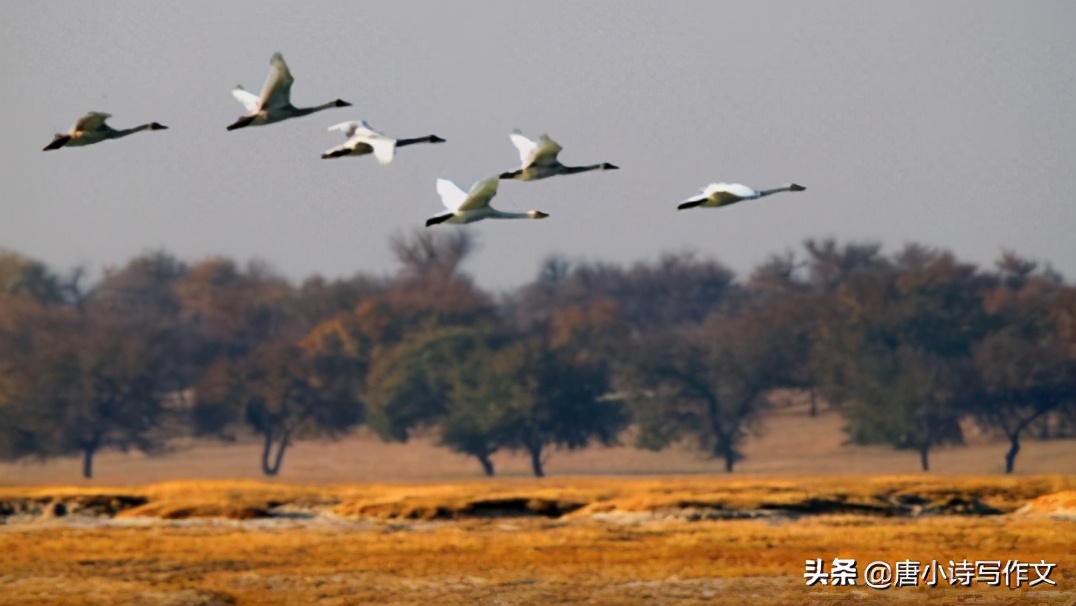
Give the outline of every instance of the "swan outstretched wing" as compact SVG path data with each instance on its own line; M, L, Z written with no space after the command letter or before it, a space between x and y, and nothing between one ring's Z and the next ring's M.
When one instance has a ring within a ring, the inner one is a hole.
M259 97L245 90L241 85L237 85L235 89L232 90L233 97L238 101L251 113L256 112L260 102Z
M528 166L535 165L539 166L555 164L557 161L557 156L562 149L560 145L544 134L540 137L529 163L524 162L524 169Z
M466 196L466 198L458 208L461 211L468 211L488 207L491 200L496 194L499 184L499 176L493 176L486 179L476 182Z
M531 157L538 145L526 137L517 129L509 135L512 142L519 152L521 160L522 167L526 168Z
M469 195L461 189L454 183L446 179L437 179L437 191L440 196L445 207L450 211L455 212L459 210Z
M111 115L103 112L94 112L90 111L77 121L72 128L72 132L79 132L92 131L100 129L104 126L105 120L111 117Z
M357 121L348 121L328 127L327 131L332 131L337 130L342 131L347 138L351 138L355 134L357 129L361 127L364 123Z
M270 58L270 69L264 86L259 98L260 108L265 109L285 107L290 105L290 90L294 80L283 58L281 53L277 52Z

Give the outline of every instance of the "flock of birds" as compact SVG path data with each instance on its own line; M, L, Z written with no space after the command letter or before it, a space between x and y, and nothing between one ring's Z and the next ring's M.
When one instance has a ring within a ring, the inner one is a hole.
M562 147L544 133L535 143L516 130L509 135L520 155L521 167L478 181L466 192L449 180L437 179L437 191L448 212L431 217L426 222L427 226L443 223L464 224L486 219L541 219L550 216L542 211L506 212L491 207L490 202L497 192L499 181L505 179L532 181L559 175L568 175L592 171L617 170L617 166L606 162L584 166L566 166L557 159ZM291 103L290 94L294 78L280 53L275 53L270 60L270 70L260 96L251 93L239 85L231 93L249 112L227 127L228 131L253 126L266 125L332 108L349 107L350 103L340 99L312 107L296 107ZM331 126L328 130L341 130L347 138L345 142L324 152L321 157L325 159L372 154L381 165L392 162L397 148L418 143L444 143L446 139L433 135L415 138L393 139L374 129L365 121L350 121ZM77 121L67 134L57 134L44 151L83 146L120 138L142 131L164 130L168 127L156 122L118 130L105 123L111 114L90 111ZM754 199L785 191L804 191L804 187L796 184L765 190L756 190L741 184L720 182L712 184L679 204L678 209L723 207L743 200Z

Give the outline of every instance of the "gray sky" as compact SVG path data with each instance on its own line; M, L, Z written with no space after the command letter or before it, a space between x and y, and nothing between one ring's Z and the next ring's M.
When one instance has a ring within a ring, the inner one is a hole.
M191 262L213 254L263 259L291 278L390 272L396 267L387 240L442 211L434 179L447 177L466 189L479 178L517 167L520 159L506 134L518 127L533 138L546 131L562 144L565 164L616 163L621 171L558 177L531 183L503 182L494 204L505 210L540 209L552 215L545 221L486 221L465 227L477 233L481 249L467 267L486 288L507 288L529 281L545 256L628 262L686 249L718 258L740 272L810 237L882 241L890 251L911 240L950 249L962 259L990 264L1005 246L1052 264L1069 278L1076 276L1076 203L1070 190L1076 161L1076 2L363 2L262 2L18 2L0 7L3 197L0 244L65 270L82 263L95 271L161 247ZM224 131L244 110L228 93L237 82L259 92L273 51L282 51L296 79L291 93L295 105L315 105L340 97L355 105L263 127ZM368 157L320 160L320 153L344 140L326 126L362 118L392 137L439 134L449 143L404 148L387 168ZM40 149L88 110L106 111L117 128L157 120L172 129L43 154ZM676 212L676 204L714 180L767 188L794 181L809 188L723 209Z

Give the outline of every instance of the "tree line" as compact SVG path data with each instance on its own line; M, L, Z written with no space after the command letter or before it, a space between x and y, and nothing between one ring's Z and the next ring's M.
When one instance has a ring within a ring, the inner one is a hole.
M105 449L162 452L175 437L193 435L231 439L251 431L261 441L261 471L277 475L289 446L299 440L340 436L363 424L386 440L406 441L417 435L433 435L443 447L474 457L487 475L496 473L491 456L500 450L526 453L538 477L551 451L625 442L653 450L688 441L733 471L745 440L763 422L775 389L809 393L812 415L822 400L842 414L850 443L887 445L916 452L925 471L934 446L962 443L969 423L1006 437L1005 471L1012 472L1022 440L1076 435L1076 287L1048 267L1006 251L991 269L959 261L948 252L913 244L886 256L878 244L807 241L802 250L774 256L740 279L717 260L673 253L629 266L546 259L531 283L499 295L481 289L461 267L476 247L468 232L419 232L394 238L390 244L401 265L393 275L327 280L316 275L295 286L261 263L212 258L190 265L163 251L141 255L87 287L80 270L62 275L16 253L0 250L0 460L80 455L85 477L92 477L94 456Z

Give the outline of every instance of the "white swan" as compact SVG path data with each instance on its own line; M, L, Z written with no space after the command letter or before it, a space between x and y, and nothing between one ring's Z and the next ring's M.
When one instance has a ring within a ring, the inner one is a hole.
M781 192L788 191L794 192L805 191L805 187L793 183L782 187L766 190L755 190L742 184L728 183L723 182L710 184L698 194L680 203L677 208L681 210L697 207L712 208L727 206L743 200L759 198Z
M432 135L417 138L397 139L388 138L382 133L375 130L365 121L352 121L342 123L329 127L328 131L337 130L343 131L348 138L345 143L327 150L320 156L324 159L351 156L359 156L373 153L379 163L383 165L391 163L394 157L396 148L418 143L444 143L445 139Z
M231 93L247 109L248 115L240 117L237 121L227 127L229 131L244 127L268 124L291 118L303 116L329 108L352 106L348 102L338 99L319 106L300 108L293 106L290 101L290 92L294 79L281 54L277 52L271 57L269 73L260 96L252 95L239 84Z
M66 147L84 146L110 139L117 139L138 132L146 130L163 130L169 127L154 122L127 129L116 130L104 122L112 116L106 113L98 112L88 112L73 125L67 134L55 134L52 142L42 149L48 151Z
M550 216L543 212L532 210L520 213L499 211L490 207L490 201L496 194L499 183L498 177L494 176L475 183L469 192L465 192L452 182L445 179L437 179L437 191L449 212L429 218L426 222L427 227L441 223L465 224L489 218L496 219L542 219Z
M596 170L615 170L620 167L607 163L603 163L586 166L566 166L560 163L557 156L562 149L560 145L544 134L539 138L537 143L523 136L520 131L516 130L509 135L512 142L519 151L521 160L521 168L514 171L505 172L500 175L500 179L515 179L523 181L531 181L557 175L567 175Z

